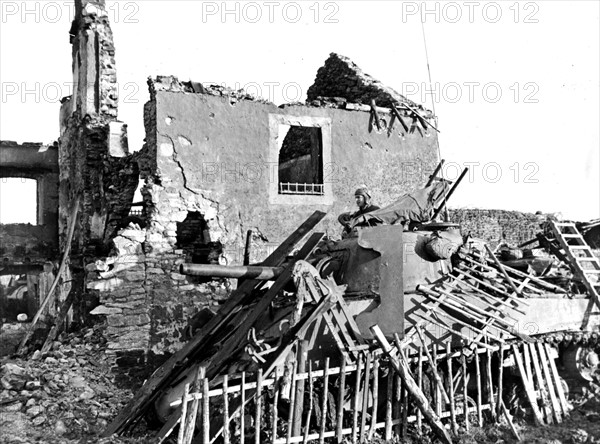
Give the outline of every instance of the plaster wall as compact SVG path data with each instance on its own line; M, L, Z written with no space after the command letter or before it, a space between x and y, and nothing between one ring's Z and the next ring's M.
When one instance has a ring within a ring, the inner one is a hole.
M383 115L384 125L381 130L374 129L369 112L295 105L279 108L272 104L245 100L232 103L228 98L209 95L158 91L155 100L156 173L164 185L179 192L174 201L183 212L208 205L206 219L215 219L213 235L224 244L237 248L243 244L245 229L253 228L269 243L278 244L315 210L326 211L328 215L318 228L335 237L341 232L336 215L354 209L353 190L364 183L371 189L374 203L385 206L401 195L422 185L437 164L436 134L415 130L408 134L397 121L390 129L389 116ZM282 120L311 122L311 120L328 122L328 136L324 135L324 158L324 182L332 194L324 196L278 196L275 204L272 185L277 183L278 140L272 121L274 116Z
M184 223L190 216L201 217L198 241L214 253L206 255L212 263L242 264L247 231L252 230L250 262L260 262L317 209L329 214L315 229L327 232L332 237L339 237L342 230L336 218L340 212L355 210L353 191L363 183L371 188L376 203L384 205L424 183L438 162L435 134L425 134L419 126L407 133L398 122L391 124L389 114L382 113L381 130L376 130L369 112L328 107L288 106L281 108L271 104L216 92L185 92L182 84L167 78L163 83L150 81L151 100L145 107L146 144L137 159L144 185L141 190L144 198L146 219L144 228L129 226L113 239L113 256L87 266L87 289L98 293L101 304L91 313L107 316L109 346L118 366L143 368L162 354L172 353L181 346L195 315L206 307L216 311L231 291L231 283L225 280L201 281L179 273L179 265L190 260L189 245L181 245L182 239L189 239L194 226ZM320 127L323 138L324 196L277 195L279 149L284 131L279 131L277 123Z

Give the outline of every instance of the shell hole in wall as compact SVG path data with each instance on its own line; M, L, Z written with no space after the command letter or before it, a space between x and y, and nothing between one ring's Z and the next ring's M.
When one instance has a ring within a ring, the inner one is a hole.
M200 212L189 212L186 218L181 222L177 222L177 248L184 251L186 262L201 264L219 264L219 258L223 252L223 247L221 243L211 241L210 233L208 225L203 216ZM193 277L188 275L188 280L200 283L212 280L211 278Z

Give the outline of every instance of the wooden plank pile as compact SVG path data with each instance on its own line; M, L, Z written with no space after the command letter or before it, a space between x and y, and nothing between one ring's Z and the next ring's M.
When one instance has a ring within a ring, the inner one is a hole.
M491 350L491 344L504 344L508 341L518 339L528 342L533 342L531 338L514 328L517 323L517 315L525 315L524 307L529 306L527 298L550 292L565 293L563 289L536 277L502 265L486 245L488 255L475 252L460 254L460 260L455 266L453 272L431 286L418 286L418 291L428 296L424 302L417 302L421 309L414 312L415 321L402 342L409 345L418 332L419 326L432 325L460 339L470 347L483 347ZM473 300L472 295L477 296L477 305Z
M347 358L352 362L358 357L356 343L364 341L360 335L352 317L348 316L342 296L345 288L336 285L332 280L325 281L319 277L315 269L306 262L298 261L291 272L296 282L302 282L310 295L305 302L313 302L314 306L283 338L279 347L271 353L259 368L256 378L256 383L248 394L244 393L244 400L238 400L230 417L229 412L224 417L223 425L216 430L213 437L206 423L198 433L212 442L223 434L227 434L229 423L233 417L241 414L247 403L254 402L255 429L260 432L262 388L265 378L274 377L275 401L284 378L277 376L276 370L283 367L298 343L317 322L324 319L339 348L345 363ZM186 414L173 415L174 420L168 422L159 434L159 441L165 439L173 430L178 421L181 425L179 434L183 433L183 442L188 443L185 438L194 435L196 417L194 413ZM209 383L226 384L226 380L215 380L208 376L214 359L210 360L206 369L201 367L203 385L196 384L196 389L208 390ZM327 389L327 383L329 363L327 358L325 364L323 388ZM309 376L309 402L313 401L312 378ZM275 415L271 422L277 423L276 401L270 414ZM199 409L196 396L191 406L191 412ZM325 412L328 406L324 400L320 412ZM304 425L304 431L310 430L310 423ZM325 392L322 399L327 400L329 395ZM181 405L186 406L186 394ZM324 433L324 419L320 433ZM349 349L355 352L349 357ZM348 324L352 330L345 330ZM294 385L292 381L285 385ZM309 368L309 375L313 372ZM296 389L292 387L292 394ZM290 414L295 409L291 408ZM310 418L310 410L307 417ZM186 428L186 432L180 431Z
M462 351L443 350L436 354L436 361L443 383L443 391L450 394L447 402L438 394L432 398L428 395L430 382L426 375L431 364L422 349L418 359L408 358L398 351L397 345L391 346L384 337L384 347L361 352L355 363L349 363L342 353L338 365L330 365L337 357L326 358L317 371L317 363L309 362L306 371L299 371L296 365L289 374L276 370L267 376L267 371L226 375L218 386L208 388L209 381L188 385L181 399L175 405L183 405L178 443L187 443L186 437L194 436L195 442L209 443L221 438L224 443L270 443L277 444L307 442L341 442L364 443L377 438L389 441L399 437L417 436L424 437L437 422L438 436L446 438L460 427L468 429L472 425L483 425L485 412L490 418L500 407L491 387L499 383L492 375L498 373L487 350L480 349L469 357ZM467 395L467 385L473 377L477 378L477 392L473 399ZM477 369L476 376L471 373L474 364ZM199 370L198 377L203 379L204 371ZM299 398L297 388L304 387ZM248 418L252 418L252 428L248 423ZM376 332L377 341L382 337Z
M516 437L520 439L502 399L503 364L511 353L516 363L537 424L560 423L568 412L568 406L548 344L536 343L532 338L514 329L517 313L525 314L524 308L528 305L527 299L549 292L565 293L565 290L531 275L503 266L487 246L487 255L476 252L461 253L460 261L454 265L454 271L443 279L431 286L419 286L418 290L426 296L425 302L416 302L419 306L412 315L415 319L402 341L397 340L397 347L394 351L386 350L392 360L408 362L407 353L419 360L418 375L422 372L423 351L435 384L435 392L432 398L436 418L441 418L441 404L449 404L451 429L457 431L456 408L457 387L452 366L458 364L462 370L456 372L463 378L462 395L465 404L462 411L468 413L466 381L468 377L466 358L470 351L474 352L477 397L475 401L478 419L481 424L481 366L479 349L485 350L485 369L483 381L491 415L494 420L504 416L511 426ZM459 359L448 358L445 378L438 364L438 349L445 344L447 357L451 357L451 338L456 338L460 341L463 352ZM433 326L441 329L447 333L441 341L427 331ZM498 375L496 382L492 380L492 357L497 354L498 369L494 373ZM469 414L464 417L463 427L469 429ZM387 348L380 334L377 338L382 347ZM476 305L473 300L473 294L478 297ZM439 432L439 439L445 439Z
M212 320L182 349L153 374L134 398L103 434L125 433L132 430L157 398L170 388L173 382L189 376L191 371L198 371L192 389L203 391L227 383L222 375L227 374L228 363L251 346L249 342L257 322L289 282L293 280L297 287L297 309L289 330L283 336L277 347L255 355L259 372L259 379L250 393L243 392L247 398L235 405L227 405L234 416L251 400L260 401L257 391L261 386L260 379L269 377L277 368L288 367L294 362L290 357L311 328L316 332L323 319L346 361L351 363L356 360L360 351L365 348L364 341L352 316L348 314L343 298L345 287L336 285L332 279L326 280L320 278L316 270L304 260L309 256L323 237L323 233L313 233L270 287L263 282L248 279L242 283ZM199 407L197 400L189 406L185 402L178 406L158 434L159 441L168 437L180 422L180 442L188 442L202 431L194 428ZM281 266L292 249L323 217L324 213L316 212L261 265L268 266ZM228 424L223 424L210 439L214 440L226 430ZM185 390L191 390L189 383Z
M313 441L368 442L376 437L389 440L396 436L408 437L408 426L419 435L427 433L426 423L442 442L450 443L460 427L468 431L472 424L483 425L484 416L495 421L504 416L518 436L502 398L504 362L512 356L516 363L536 421L543 425L562 421L569 410L549 348L514 329L517 313L524 314L529 298L549 291L565 291L534 276L503 266L488 248L487 255L476 252L463 253L453 272L432 285L417 288L426 297L417 302L418 309L411 314L417 318L401 339L397 336L391 345L376 325L371 329L376 341L370 344L363 338L343 299L345 287L339 286L331 279L322 279L314 268L305 261L324 236L320 232L312 235L270 287L256 280L245 280L219 312L187 345L156 372L129 405L105 431L105 435L130 431L157 399L177 381L188 378L181 399L171 405L175 410L158 434L159 442L163 442L178 429L178 443L246 442L282 444ZM296 287L296 305L289 328L275 347L256 355L256 371L228 372L228 363L248 347L251 334L261 316L292 280ZM304 355L320 330L323 322L339 350L340 361L307 362ZM322 213L315 213L264 262L265 266L282 267L289 252L322 219ZM443 329L446 335L431 335L431 326ZM452 339L462 340L457 349L452 349ZM248 432L248 416L253 417L252 432Z
M405 353L406 347L396 335L395 345L390 345L378 326L373 326L372 330L377 340L390 359L392 365L407 384L410 402L419 408L417 423L420 429L421 415L425 418L440 440L451 443L450 438L441 421L449 416L450 421L449 428L456 435L460 425L467 433L474 418L479 427L483 424L483 411L488 410L492 420L497 421L503 415L517 440L521 440L502 397L503 385L503 370L506 358L513 359L517 367L535 423L540 426L561 423L569 413L570 407L559 376L551 348L548 344L518 341L505 349L504 344L486 349L474 349L469 358L467 348L453 352L448 341L446 345L446 353L443 359L439 358L435 341L419 346L417 366L411 365L415 358L408 358ZM434 376L436 392L429 399L424 395L422 382L423 366L426 361L429 365L429 373L436 375L439 371L443 376ZM475 376L476 395L473 400L468 395L468 381ZM494 348L498 358L493 360ZM427 352L428 347L432 348L431 352ZM441 368L445 362L446 369ZM475 372L472 371L474 361ZM468 364L468 358L472 363Z
M569 411L569 405L566 398L550 348L548 344L538 343L534 344L512 344L513 355L518 367L519 373L525 389L527 398L532 409L535 423L539 425L561 423Z
M182 377L197 362L205 357L206 350L215 345L217 340L225 342L212 367L212 372L229 357L221 351L233 352L240 344L259 314L258 309L263 310L267 307L276 294L275 288L280 289L291 279L291 270L287 270L277 280L260 301L256 303L257 294L263 289L265 283L257 280L246 280L240 284L215 316L187 343L158 369L154 373L130 402L107 428L102 435L107 436L117 433L125 433L133 429L156 400L170 384ZM275 267L281 266L296 246L316 225L326 214L317 210L265 260L262 265ZM308 257L324 235L316 234L311 236L296 256L298 260ZM178 420L178 412L175 412L165 427L172 428ZM219 334L226 326L230 327L229 334L225 339ZM254 306L252 310L244 309L250 306Z

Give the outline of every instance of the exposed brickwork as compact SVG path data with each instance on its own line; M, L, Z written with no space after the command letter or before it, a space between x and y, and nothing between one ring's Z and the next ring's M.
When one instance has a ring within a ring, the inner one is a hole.
M461 225L461 230L463 235L470 234L474 237L480 238L488 242L493 247L504 241L512 245L517 245L533 238L540 230L540 224L545 220L546 216L520 212L516 211L498 210L474 209L450 209L449 212L450 221Z
M116 125L118 100L114 42L103 0L76 0L76 15L70 32L73 54L73 73L76 86L73 97L63 101L61 112L61 134L59 154L60 166L60 214L61 242L64 239L69 211L76 195L82 195L79 222L73 247L73 255L89 257L106 254L119 225L128 215L133 196L138 184L139 172L134 158L128 154L125 126L120 133Z
M200 279L179 274L179 267L183 262L218 263L240 263L247 229L253 229L251 261L260 262L316 208L332 212L322 228L334 235L340 231L335 215L353 205L352 190L369 177L380 205L419 185L437 163L434 133L425 138L421 131L404 132L399 125L372 132L368 110L352 102L368 103L373 97L381 107L394 103L412 103L363 73L352 62L338 57L338 73L347 93L325 94L328 71L321 69L312 90L319 95L335 95L346 99L321 99L326 105L319 109L317 101L280 108L266 101L257 99L241 90L181 81L169 75L149 80L150 101L144 106L145 144L141 151L128 155L124 127L116 126L117 108L116 73L112 35L102 0L78 0L72 31L74 74L77 87L73 98L63 102L60 151L61 173L61 233L64 237L69 207L76 193L83 192L82 210L72 252L84 261L87 292L100 301L91 314L106 317L108 346L113 365L141 368L181 347L189 320L204 307L215 309L230 295L230 281ZM269 205L267 174L259 183L237 175L241 164L267 160L272 153L270 114L299 116L336 122L331 139L336 141L331 163L342 168L333 172L322 166L324 179L335 180L333 203L280 208ZM144 219L137 226L127 217L139 176L143 181ZM214 156L221 157L225 173L215 182L206 182L202 169ZM374 160L385 151L393 156L386 169L395 181L387 180ZM349 128L361 128L356 134L357 144L348 144ZM410 174L405 174L406 162L411 162Z
M384 85L380 82L364 72L349 58L332 52L323 67L319 68L314 84L307 91L307 102L324 98L330 98L324 100L331 100L331 98L340 98L355 103L361 103L369 105L374 98L378 106L389 107L394 104L406 103L412 107L423 110L422 106L418 105L391 88Z
M75 0L75 17L70 31L72 48L74 80L77 86L75 107L87 114L97 113L115 118L117 117L118 102L118 89L116 73L115 50L112 31L109 22L104 0Z

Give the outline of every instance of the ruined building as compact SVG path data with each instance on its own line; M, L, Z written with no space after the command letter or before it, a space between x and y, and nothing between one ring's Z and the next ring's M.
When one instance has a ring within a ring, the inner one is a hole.
M133 153L129 151L126 124L118 120L118 96L114 41L103 0L76 0L76 15L70 31L74 95L63 99L60 111L60 137L58 145L37 153L36 147L2 146L2 176L36 178L38 182L38 226L3 226L3 255L16 264L28 256L33 262L58 261L65 245L73 204L80 198L68 267L77 296L72 311L77 322L84 322L91 309L92 316L106 316L108 345L117 366L143 366L180 348L190 319L205 307L215 311L232 289L230 281L201 279L179 274L179 265L185 262L242 264L248 235L251 264L262 260L315 209L329 213L322 223L330 236L340 236L337 215L353 207L352 192L358 184L367 183L379 205L386 204L398 196L421 185L438 163L437 135L424 120L433 121L434 115L368 76L346 57L333 54L319 70L306 103L278 106L226 88L179 81L170 75L147 80L151 98L144 108L145 145ZM44 297L42 290L35 292L29 316L30 320ZM133 197L140 181L143 206L132 207ZM398 107L398 115L389 107L395 103L418 109L419 117L407 108ZM63 289L50 309L55 311L68 292ZM372 105L376 105L378 120L373 118ZM27 237L12 243L12 235Z
M305 104L276 105L227 88L164 76L147 79L151 99L144 105L145 144L129 152L126 124L119 121L115 47L103 0L76 0L76 16L70 32L74 94L61 100L59 141L54 146L2 142L0 176L35 186L35 217L26 223L0 225L3 238L1 278L2 340L8 350L25 328L18 351L31 351L40 345L34 330L48 333L38 357L48 350L62 324L97 322L106 341L106 359L121 382L144 378L146 383L103 431L104 435L132 433L145 417L159 421L161 440L177 431L181 442L248 439L258 442L338 441L407 438L409 427L421 436L433 433L448 444L461 425L493 423L503 414L512 425L505 403L515 413L525 404L536 424L560 423L570 410L555 361L561 355L564 374L588 380L598 367L600 263L581 233L599 229L600 221L581 225L533 215L492 211L451 213L467 232L460 233L458 224L436 219L457 187L442 178L435 115L372 78L343 56L332 54L318 71ZM364 182L383 208L353 218L343 239L337 215L353 207L352 191ZM494 251L484 241L463 234L530 247ZM231 265L262 274L228 279ZM143 202L133 202L139 186ZM524 388L527 398L511 393Z

